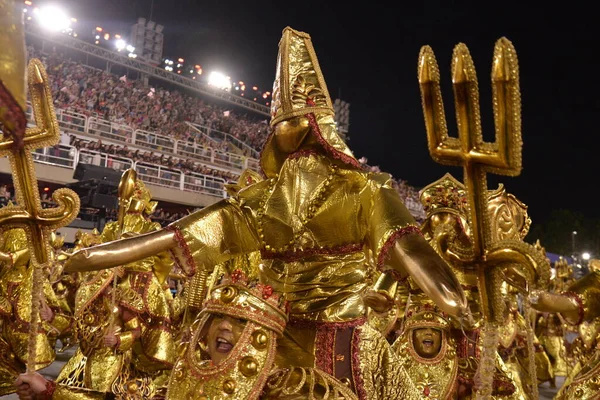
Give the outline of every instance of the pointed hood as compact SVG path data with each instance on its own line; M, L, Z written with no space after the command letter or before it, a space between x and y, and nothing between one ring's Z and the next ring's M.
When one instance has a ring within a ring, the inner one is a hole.
M353 167L361 168L359 163L339 135L334 118L334 109L309 34L286 27L283 31L282 38L279 44L279 48L271 109L271 127L282 121L301 116L305 116L310 120L311 132L329 155ZM262 151L261 158L261 166L265 175L270 178L277 174L287 156L278 151L273 144L273 132L271 132Z

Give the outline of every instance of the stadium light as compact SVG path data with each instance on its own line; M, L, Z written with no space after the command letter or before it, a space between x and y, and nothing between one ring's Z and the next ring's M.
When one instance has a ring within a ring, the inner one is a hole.
M208 84L212 86L214 86L224 90L229 90L231 87L231 82L230 78L219 72L213 71L209 76L208 80Z
M124 50L126 46L126 42L122 39L118 39L117 41L116 39L115 45L118 51Z
M71 24L71 20L66 14L63 10L55 6L50 5L41 8L36 13L39 24L45 29L55 32L64 31L69 29Z

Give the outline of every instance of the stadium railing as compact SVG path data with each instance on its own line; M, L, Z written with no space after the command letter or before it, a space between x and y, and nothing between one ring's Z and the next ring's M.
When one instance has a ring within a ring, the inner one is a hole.
M227 182L222 178L191 172L182 173L182 171L146 162L136 161L126 158L87 149L78 149L69 145L60 144L55 146L38 149L33 154L34 162L75 170L79 163L90 164L113 169L119 171L123 171L129 168L135 169L138 173L139 178L145 183L190 192L200 193L224 199L227 195L224 187Z
M229 170L238 170L234 172L249 168L258 171L259 163L257 159L215 149L208 146L204 146L194 141L177 140L148 131L132 128L126 125L116 123L96 117L90 117L74 111L56 108L57 119L60 127L68 133L84 133L88 135L109 140L131 146L135 146L157 152L171 154L185 159L189 158L218 166L224 167ZM27 103L27 114L29 121L33 120L31 104ZM202 126L206 131L211 129ZM201 127L194 124L196 128Z

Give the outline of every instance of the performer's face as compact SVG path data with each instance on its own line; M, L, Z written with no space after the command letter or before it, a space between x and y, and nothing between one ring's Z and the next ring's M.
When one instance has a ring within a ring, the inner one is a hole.
M207 351L214 365L218 365L221 361L225 359L229 353L235 346L247 322L245 321L228 316L215 314L213 317L206 336L207 344Z
M300 147L310 130L309 120L305 117L296 117L291 119L282 121L275 125L274 140L276 145L279 150L285 153L293 153Z
M438 354L441 348L442 331L438 329L427 327L429 328L424 328L414 329L412 334L413 336L413 345L418 355L424 358L433 358Z

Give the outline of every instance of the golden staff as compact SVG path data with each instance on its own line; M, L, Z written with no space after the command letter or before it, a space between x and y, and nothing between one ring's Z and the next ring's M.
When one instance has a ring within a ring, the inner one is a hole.
M117 231L116 240L121 239L122 237L124 227L125 217L129 203L135 191L135 185L137 177L137 174L135 170L130 168L123 173L118 186L119 207L117 219ZM109 332L113 332L115 320L116 297L117 287L117 266L113 270L113 286L111 296L111 317L109 325Z
M522 166L521 112L518 63L516 52L511 42L504 37L495 43L492 72L493 105L495 126L495 142L487 142L483 140L480 116L478 84L474 64L466 45L461 42L454 47L452 62L452 75L458 132L458 137L449 137L441 94L439 69L431 46L422 46L419 57L418 73L430 155L438 164L463 166L465 186L467 190L474 256L470 261L477 266L478 272L482 311L487 324L483 335L484 354L480 367L488 376L494 371L493 356L498 343L494 338L497 334L496 325L502 322L504 305L500 289L502 278L527 290L530 282L538 276L545 277L546 260L531 245L517 240L492 240L491 220L487 210L487 173L512 176L519 176ZM491 386L480 391L479 396L491 395Z
M58 189L52 196L58 207L42 209L33 160L31 153L36 149L54 145L59 142L60 132L54 110L46 72L41 62L35 58L31 60L27 69L27 77L24 73L25 58L22 10L17 3L11 0L0 0L0 51L11 58L0 58L0 117L3 127L3 133L0 139L0 156L9 156L17 205L11 205L0 209L0 229L24 228L27 233L33 271L30 329L28 345L27 372L34 372L36 365L36 338L38 333L40 300L43 292L42 279L42 266L48 262L50 249L49 240L52 231L68 224L76 217L79 211L79 197L72 191L65 188ZM36 127L26 129L22 122L25 95L23 89L27 81L33 107Z

